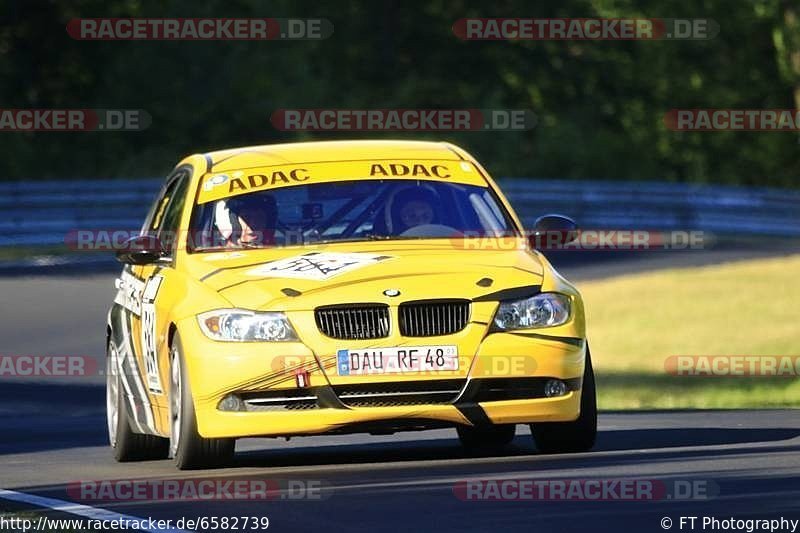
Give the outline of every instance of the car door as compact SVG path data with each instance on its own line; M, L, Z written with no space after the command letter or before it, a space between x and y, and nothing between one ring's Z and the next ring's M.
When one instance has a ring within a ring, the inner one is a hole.
M147 432L164 435L168 433L166 388L163 356L167 349L165 320L157 314L156 299L164 293L170 277L168 272L174 269L175 250L181 217L191 176L189 168L179 168L168 177L154 204L141 230L141 234L156 235L162 242L166 252L164 258L155 263L146 265L126 265L117 286L126 294L124 309L123 327L131 357L123 371L129 377L126 384L132 398L136 423Z

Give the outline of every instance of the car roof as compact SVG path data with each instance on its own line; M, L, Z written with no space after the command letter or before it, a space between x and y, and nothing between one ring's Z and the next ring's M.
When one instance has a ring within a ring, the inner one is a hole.
M349 141L328 141L291 143L244 147L215 151L204 154L208 165L207 171L220 172L257 167L303 163L347 161L382 160L463 160L460 150L452 144L443 142L380 140L353 140Z

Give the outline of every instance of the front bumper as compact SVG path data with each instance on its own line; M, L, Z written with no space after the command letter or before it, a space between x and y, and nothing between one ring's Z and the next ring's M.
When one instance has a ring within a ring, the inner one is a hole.
M460 377L458 394L448 398L397 405L342 400L344 388L352 388L353 384L332 383L319 367L327 362L301 343L278 343L266 346L254 343L224 343L212 341L202 334L193 318L179 324L200 436L209 438L308 435L328 433L377 432L461 425L508 424L575 420L579 414L586 345L584 340L540 334L530 335L499 333L488 335L482 340L474 357L469 357L467 374ZM275 396L322 397L310 406L289 409L279 408L228 411L219 409L219 402L228 395L255 396L265 392ZM425 385L444 380L442 375L361 376L365 385ZM569 383L568 392L562 396L547 398L538 392L546 379L559 379ZM306 372L307 387L298 387L295 374L299 371ZM530 394L515 392L507 394L497 389L519 389L520 382Z
M368 407L342 409L330 408L296 412L225 412L215 409L207 409L197 415L200 435L209 438L308 435L328 433L368 432L381 433L381 427L398 429L426 429L443 426L474 425L470 419L475 413L466 414L455 405L420 405L416 406ZM579 414L580 392L576 391L559 398L482 402L477 404L491 423L504 424L576 420ZM390 421L395 424L369 424Z

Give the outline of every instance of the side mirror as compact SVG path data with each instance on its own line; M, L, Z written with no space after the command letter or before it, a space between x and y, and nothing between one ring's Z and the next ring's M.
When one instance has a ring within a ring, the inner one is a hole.
M578 237L579 232L576 222L569 217L563 215L553 214L550 214L539 217L534 223L534 227L532 232L529 236L529 242L532 248L537 249L547 249L554 248L568 244L575 241Z
M139 235L126 240L124 244L116 252L116 259L122 263L136 265L145 265L154 263L165 257L165 252L160 241L157 237L150 235Z

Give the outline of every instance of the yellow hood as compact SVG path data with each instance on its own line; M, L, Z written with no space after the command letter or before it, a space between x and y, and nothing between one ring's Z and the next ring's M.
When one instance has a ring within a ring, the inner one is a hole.
M191 275L218 292L235 306L255 310L310 310L322 305L355 302L387 303L434 298L478 298L504 289L534 284L541 279L542 266L536 256L526 250L462 249L446 238L437 240L351 243L193 254L187 258ZM391 297L392 291L399 291L399 297Z

